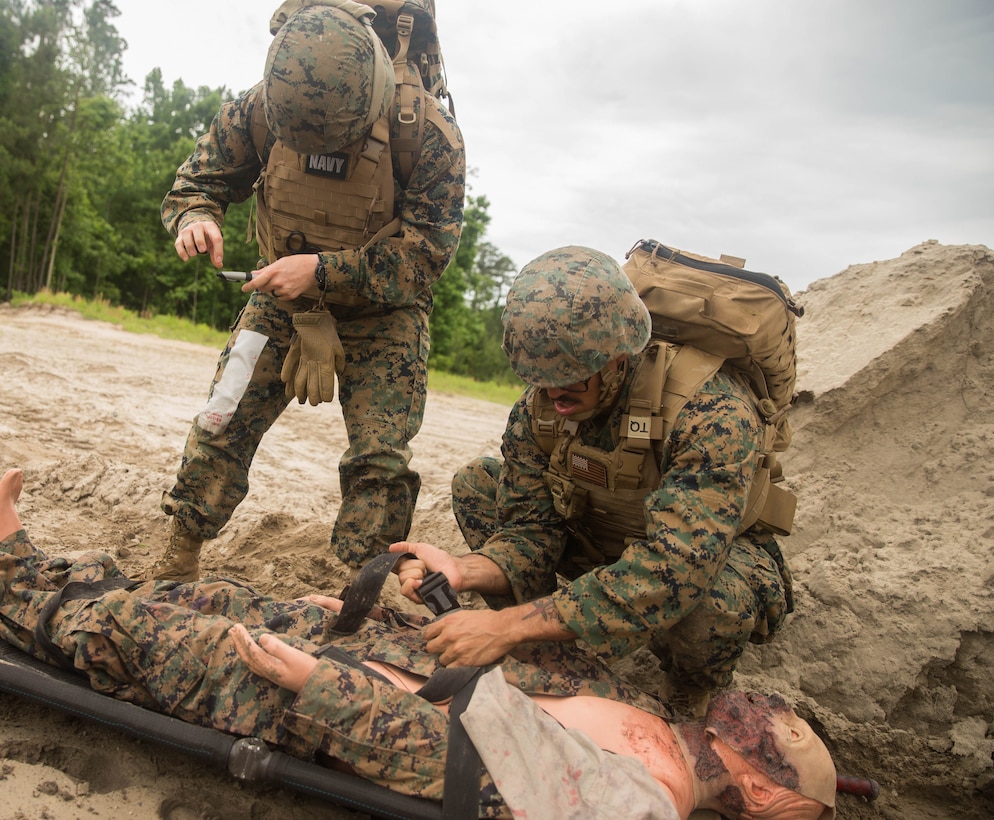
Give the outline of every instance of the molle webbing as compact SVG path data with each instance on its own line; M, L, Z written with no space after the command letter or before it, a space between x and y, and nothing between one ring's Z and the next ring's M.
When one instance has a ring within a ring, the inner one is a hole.
M398 108L396 122L392 135L394 142L392 150L397 157L402 179L408 181L419 158L422 145L426 104L423 87L417 69L405 61L395 63L396 93Z
M294 252L286 243L293 231L303 232L309 246L325 252L360 247L393 219L395 195L388 120L384 117L374 127L370 135L334 154L325 156L296 154L279 141L272 146L264 172L257 185L257 235L262 256L271 261Z

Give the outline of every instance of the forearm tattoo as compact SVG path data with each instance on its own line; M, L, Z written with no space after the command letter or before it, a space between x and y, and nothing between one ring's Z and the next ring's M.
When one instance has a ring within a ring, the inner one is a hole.
M531 610L524 616L523 620L531 620L535 618L539 618L546 622L555 623L559 624L559 619L558 614L551 598L543 598L530 602Z

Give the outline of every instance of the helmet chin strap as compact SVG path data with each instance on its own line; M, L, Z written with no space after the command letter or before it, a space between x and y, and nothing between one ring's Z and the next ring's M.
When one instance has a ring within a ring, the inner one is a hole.
M609 365L600 371L601 383L596 404L591 410L571 415L571 418L577 421L585 421L600 415L608 411L614 406L627 373L629 361L627 356L613 368Z

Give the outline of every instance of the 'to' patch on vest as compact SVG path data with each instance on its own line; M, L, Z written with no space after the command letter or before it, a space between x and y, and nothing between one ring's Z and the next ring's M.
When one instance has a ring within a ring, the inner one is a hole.
M350 159L350 154L346 152L336 152L328 154L309 155L305 168L305 173L335 179L344 180L348 178Z

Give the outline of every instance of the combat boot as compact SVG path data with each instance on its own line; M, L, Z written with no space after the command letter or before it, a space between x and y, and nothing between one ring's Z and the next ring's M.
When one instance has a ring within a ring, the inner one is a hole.
M185 582L198 580L199 576L199 558L203 540L174 530L164 555L148 569L145 575L146 580L156 580Z

